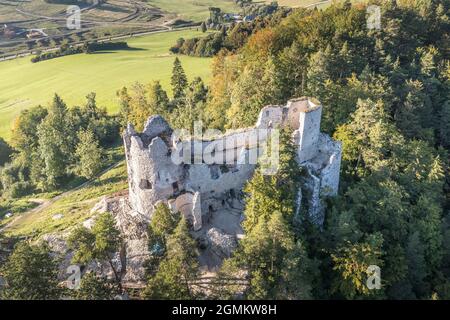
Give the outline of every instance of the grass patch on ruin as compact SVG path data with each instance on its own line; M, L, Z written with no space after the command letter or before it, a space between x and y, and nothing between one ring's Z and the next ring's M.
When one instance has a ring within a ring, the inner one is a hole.
M189 38L205 34L195 30L184 30L182 31L168 32L127 39L129 46L141 50L123 50L90 54L80 54L39 62L34 64L30 62L31 57L27 57L4 62L0 62L0 137L9 138L11 126L14 118L18 116L21 110L38 105L48 105L55 93L59 94L69 106L85 104L85 96L90 92L96 92L98 105L106 107L110 112L117 112L119 107L116 97L116 91L124 86L129 86L136 82L148 83L154 80L160 80L164 88L170 92L170 80L174 55L169 53L169 49L179 37ZM211 78L210 65L210 59L184 56L179 56L189 79L199 76L207 81Z

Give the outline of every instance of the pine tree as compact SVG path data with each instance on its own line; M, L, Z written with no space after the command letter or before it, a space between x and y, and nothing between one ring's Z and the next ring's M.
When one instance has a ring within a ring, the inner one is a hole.
M151 222L149 226L153 231L156 235L161 236L170 235L177 226L179 222L180 218L180 213L172 213L172 212L167 205L163 203L158 203L153 213Z
M408 262L408 280L411 285L411 289L417 293L416 298L422 296L426 293L425 283L425 279L427 275L427 271L425 259L425 250L422 241L420 240L420 236L418 232L413 232L409 237L407 246L406 251L406 255Z
M301 240L296 238L291 225L280 212L273 212L269 217L260 219L251 231L246 232L246 236L240 243L233 256L224 262L224 266L218 274L219 282L227 283L226 279L241 276L244 269L247 274L248 286L243 288L241 284L230 288L227 284L221 290L220 297L236 298L236 294L243 290L247 299L311 299L312 279L315 275L313 264L308 257Z
M279 166L275 176L264 176L259 167L244 189L246 193L246 205L244 213L246 218L243 223L246 236L239 244L237 251L224 263L225 267L220 274L221 278L234 277L239 273L239 269L247 271L249 284L245 291L246 298L255 299L302 299L311 297L311 282L313 277L312 264L307 255L301 239L294 232L294 225L295 199L299 186L300 170L296 161L296 155L289 131L283 130L280 135ZM225 296L233 296L233 292L225 290ZM242 290L239 286L233 289Z
M159 203L156 207L153 213L151 222L149 226L149 233L151 234L149 246L152 252L156 246L165 251L168 236L173 233L174 230L177 226L180 220L180 213L175 213L177 214L172 213L168 206L163 203Z
M85 111L85 116L89 119L97 119L99 115L99 111L96 104L96 93L92 92L86 96L87 102L84 109Z
M105 277L101 277L92 272L87 272L89 273L84 274L81 280L80 288L75 291L74 298L78 300L112 300L117 292L112 283Z
M128 95L128 91L127 87L123 87L123 88L117 91L116 95L119 101L119 112L120 124L122 128L125 128L130 120L131 120L131 108L130 104L131 98L129 94Z
M448 100L441 106L441 111L439 115L439 140L441 145L448 148L450 147L450 101Z
M0 166L3 166L5 163L10 161L10 157L13 152L12 148L11 147L4 139L0 137Z
M307 94L318 99L322 100L321 95L325 88L323 87L327 80L333 80L332 70L331 66L334 60L334 56L332 52L330 47L327 47L325 51L320 50L312 55L309 60L309 67L307 73L307 84L306 88Z
M185 90L187 87L188 83L186 75L184 70L178 57L176 57L173 66L171 81L172 88L173 92L173 96L175 100L178 100L184 98L185 94Z
M149 280L143 294L143 298L148 299L194 299L196 295L190 288L190 282L198 277L198 253L196 249L196 244L189 233L186 220L182 218L173 232L167 239L167 249L166 254L159 265L157 271Z
M30 159L33 153L37 152L38 146L38 140L37 131L39 125L46 117L48 113L47 109L41 106L37 106L26 110L21 111L20 115L18 116L14 122L11 134L11 144L19 153L25 157L25 159Z
M148 229L148 244L150 255L147 261L145 262L146 272L148 276L153 277L158 271L161 261L166 257L167 251L167 240L179 223L181 217L179 213L173 213L165 203L158 203L153 213L151 222Z
M431 143L433 140L433 134L432 130L427 130L426 126L428 115L430 112L430 103L429 99L424 92L424 85L418 80L409 80L407 83L407 88L408 92L403 105L398 111L396 115L397 125L407 138L419 138L429 140Z
M172 112L171 117L171 124L176 128L182 128L190 130L190 132L193 132L194 122L197 121L203 120L205 116L204 107L207 97L208 92L201 78L197 77L191 82L185 92L184 107L182 108L177 108Z
M60 292L57 279L58 271L57 263L52 257L48 248L42 245L40 246L30 245L24 242L17 245L6 263L2 267L0 271L4 278L7 284L3 291L0 292L2 299L35 300L59 299Z
M187 89L186 99L190 101L193 105L195 105L202 102L202 103L206 102L208 91L203 81L200 77L196 77L189 85Z
M163 89L159 81L155 81L148 86L148 102L151 115L155 115L157 114L166 117L169 112L169 100L167 94Z
M264 175L261 170L257 170L252 178L247 184L244 189L246 196L246 205L244 213L246 217L243 225L246 232L250 231L258 222L262 218L267 219L274 212L279 212L283 214L285 218L291 221L294 217L295 207L295 201L300 184L299 185L301 171L296 160L296 150L291 140L290 130L284 129L280 131L279 152L279 165L276 174L272 175Z
M122 293L122 279L126 272L126 260L124 260L126 254L124 245L119 231L116 226L116 222L110 213L106 212L98 216L92 229L90 230L82 226L76 228L70 235L68 241L68 246L75 252L71 262L87 265L93 260L100 262L104 262L108 263L113 272L115 280L119 293ZM121 267L120 272L113 260L116 252L120 252Z

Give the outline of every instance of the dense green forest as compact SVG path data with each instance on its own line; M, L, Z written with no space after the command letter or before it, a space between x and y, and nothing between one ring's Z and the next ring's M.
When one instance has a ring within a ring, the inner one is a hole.
M95 93L89 93L85 106L68 108L60 96L55 95L51 105L47 107L39 106L23 111L13 124L11 143L12 148L6 144L4 148L12 149L9 153L9 159L0 169L0 193L3 198L18 198L34 191L52 191L67 184L77 177L81 178L90 179L104 167L104 149L116 142L119 137L119 124L115 116L108 115L105 109L97 107L95 99Z
M235 52L243 46L251 35L264 28L269 27L273 27L280 23L282 19L286 17L292 10L286 7L275 7L268 13L258 14L254 20L236 23L236 22L217 24L217 29L221 32L215 32L203 37L199 37L188 39L180 38L169 50L176 54L183 54L191 56L208 57L216 55L219 51L224 49ZM207 28L205 23L202 23L201 28L203 32L206 32Z
M204 117L213 127L237 128L253 124L262 105L282 103L293 96L314 96L324 105L322 129L344 143L340 196L329 201L326 223L321 231L306 221L296 225L283 207L277 209L277 204L284 199L289 199L289 190L282 196L270 190L262 190L256 179L264 179L256 174L247 189L249 200L265 198L263 207L247 206L246 214L258 217L256 225L245 225L247 235L236 255L224 265L232 271L235 266L247 268L251 287L245 294L250 298L279 298L302 297L288 277L294 276L304 290L303 296L314 298L373 298L406 299L450 298L449 204L450 90L448 1L380 1L382 22L380 30L368 30L366 26L366 6L347 3L332 6L323 11L299 9L283 20L280 25L263 29L252 36L238 54L219 53L214 62L214 78L211 84L210 98ZM379 265L382 271L382 290L368 290L364 283L368 265ZM292 237L262 241L270 228L289 231ZM267 269L267 256L273 256L272 267ZM299 246L294 258L290 248ZM268 206L268 198L273 199L274 207ZM261 257L261 261L255 263L255 257ZM279 185L282 181L270 181Z
M223 282L211 296L221 298L276 299L450 299L450 76L449 49L450 39L449 0L388 0L370 2L381 6L381 29L368 29L366 5L347 2L332 5L325 10L295 9L286 17L253 30L231 47L220 45L214 51L213 78L208 88L199 78L188 80L178 59L174 63L172 82L173 97L169 97L158 82L146 85L138 83L117 92L122 112L113 120L95 107L93 96L89 96L86 107L67 110L58 96L49 110L38 107L22 114L15 126L13 162L2 169L2 184L6 192L12 192L11 185L30 181L34 188L52 188L73 172L87 177L97 170L82 172L75 170L89 147L107 145L117 128L131 122L140 130L149 115L158 114L165 116L173 127L190 127L194 120L201 119L211 128L239 128L253 125L262 107L271 104L280 104L293 97L313 96L323 103L322 130L343 143L343 160L339 195L327 201L326 222L320 229L305 218L295 219L295 195L301 184L301 171L295 163L295 149L286 131L281 134L280 169L275 176L264 176L258 169L245 188L246 200L244 228L246 235L231 258L226 259L217 279ZM141 297L149 299L173 298L177 299L204 298L196 292L192 292L188 284L198 273L197 255L185 221L173 216L166 206L159 206L149 228L151 258L147 265L149 281ZM77 229L70 243L79 261L86 263L91 259L108 259L121 245L110 216L105 215L92 230ZM120 278L117 274L115 282L108 283L90 275L79 298L110 298L112 285L120 291ZM25 252L29 251L40 259L51 259L44 249L22 247L10 257L18 261L7 275L12 279L26 268ZM367 269L371 264L381 267L382 289L370 290L366 287ZM242 276L249 282L246 287L225 285L227 278ZM54 284L48 272L39 287L50 287L44 294L52 297ZM234 31L225 29L209 38L227 39ZM18 288L11 296L24 297ZM85 163L97 162L87 157ZM9 148L4 142L0 147Z
M239 50L223 48L216 56L213 65L214 74L206 104L196 114L212 128L235 128L252 126L262 106L282 103L291 97L314 96L324 105L322 129L344 143L340 194L336 199L328 199L327 219L322 231L306 221L297 222L292 219L294 187L279 189L281 185L294 182L295 173L282 173L272 179L256 174L246 189L248 195L246 216L257 222L244 225L247 236L234 256L225 263L222 273L228 276L243 268L248 271L249 288L243 293L246 298L345 298L349 299L370 298L407 299L450 298L450 269L449 160L450 136L449 5L447 1L382 1L372 2L381 6L381 29L368 30L366 6L345 3L320 10L297 9L280 23L263 28L251 36ZM378 265L382 272L382 290L368 290L365 283L369 265ZM240 291L222 290L221 294L233 296ZM286 150L285 164L288 168L292 157Z

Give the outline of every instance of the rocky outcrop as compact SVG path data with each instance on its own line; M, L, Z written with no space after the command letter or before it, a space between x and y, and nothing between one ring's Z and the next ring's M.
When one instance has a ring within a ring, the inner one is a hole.
M214 227L207 231L206 236L212 251L221 258L229 258L237 246L237 241L236 236L224 233L224 231Z
M116 200L118 199L105 196L98 202L97 202L91 210L91 213L98 213L113 212L117 212L120 208L119 209L120 203Z
M144 263L149 258L148 243L148 235L147 233L149 220L144 216L132 210L126 197L118 199L120 204L118 212L113 212L118 228L121 232L125 244L126 260L126 269L127 271L123 279L124 282L141 283L146 281Z
M121 233L124 245L122 249L115 253L112 261L116 269L119 273L123 273L123 282L136 284L143 283L146 279L145 274L144 263L147 259L149 254L148 249L148 239L147 235L148 219L131 210L126 197L105 197L96 204L91 211L94 215L90 218L81 224L88 228L92 228L98 213L110 212L116 220L117 227ZM54 257L58 259L59 263L59 280L64 281L69 277L68 270L72 263L73 252L67 247L67 239L71 230L58 234L47 234L42 236L41 241L47 243ZM114 278L113 270L107 262L93 261L83 269L83 273L88 272L94 272L108 277L112 279Z

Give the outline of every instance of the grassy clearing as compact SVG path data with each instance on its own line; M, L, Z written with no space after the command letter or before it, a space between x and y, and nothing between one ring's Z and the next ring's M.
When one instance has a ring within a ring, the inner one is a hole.
M106 195L127 189L127 180L126 165L124 161L124 154L123 147L120 143L108 149L104 165L105 170L115 164L115 167L103 173L95 180L88 182L83 179L74 179L66 184L64 188L51 192L34 194L18 199L6 200L0 201L0 229L4 226L9 225L6 229L6 234L17 235L28 235L32 234L37 236L46 233L54 231L60 231L76 224L90 216L90 209L102 196ZM44 203L44 208L38 212L28 211ZM2 219L7 212L11 212L15 215L11 217ZM52 219L55 214L62 214L64 218L58 219Z
M178 14L180 18L195 21L202 21L209 17L209 7L217 7L221 8L223 12L240 12L240 7L235 4L233 0L147 0L150 4L160 8L165 11Z
M0 205L0 218L4 217L8 212L12 212L16 214L18 214L22 213L39 205L39 203L37 202L31 201L28 197L26 198L22 198L15 200L6 200L1 202Z
M135 50L126 50L106 52L101 52L94 54L79 54L50 60L32 64L29 57L4 62L0 62L0 136L9 139L11 123L21 110L35 106L39 104L44 105L48 104L54 93L60 94L69 106L80 105L85 102L85 96L90 92L96 92L98 104L105 107L111 112L116 112L118 108L115 92L123 86L128 86L137 81L148 83L153 80L161 80L162 86L170 92L170 78L174 56L169 53L168 49L181 37L189 38L203 34L194 30L182 30L184 31L168 32L127 39L128 44ZM179 56L189 79L199 75L207 82L210 77L210 59L184 56Z
M121 191L126 190L128 186L125 160L121 161L119 165L105 173L88 185L65 196L51 204L48 208L38 212L28 212L16 218L5 219L0 224L4 225L12 221L11 225L5 230L5 236L15 236L30 235L34 237L38 237L44 234L62 231L77 225L91 216L90 209L99 201L102 196L112 194ZM55 219L55 215L62 215L60 219Z
M25 2L21 3L19 7L26 12L29 12L35 14L49 16L56 16L57 14L65 12L67 8L67 5L65 4L48 3L43 0L32 0L34 1ZM80 5L81 8L84 5Z

